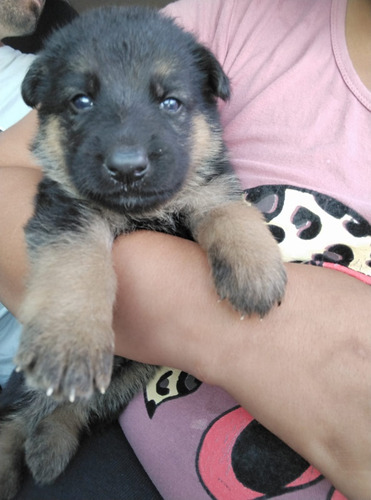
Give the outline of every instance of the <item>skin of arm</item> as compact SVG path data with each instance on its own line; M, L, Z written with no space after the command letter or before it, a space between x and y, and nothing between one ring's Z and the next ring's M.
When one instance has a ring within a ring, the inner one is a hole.
M133 359L180 368L208 383L222 387L263 424L315 466L348 498L360 500L371 498L371 288L355 279L331 270L295 264L287 264L288 284L285 300L262 321L254 316L243 321L226 301L220 303L214 289L205 254L196 243L157 233L139 232L118 238L114 245L113 254L118 281L118 290L115 311L116 353ZM31 114L22 122L0 135L0 298L15 315L22 297L27 267L23 227L32 212L32 201L41 173L27 152L23 151L19 143L20 126L26 143L30 142L36 126L35 116Z
M211 384L224 388L259 421L319 469L347 498L366 499L371 497L371 288L357 280L336 271L297 264L287 264L288 286L282 306L273 309L263 321L256 317L247 318L243 321L227 302L218 303L205 254L197 244L160 234L136 233L115 242L114 255L119 285L115 317L116 353L133 358L180 368Z
M21 167L39 169L39 168L29 148L29 147L38 127L37 111L33 110L17 123L0 134L0 149L1 153L0 158L0 168Z
M25 253L25 244L23 228L32 213L33 207L33 200L38 182L41 180L41 172L28 148L36 131L37 123L37 113L33 111L15 125L0 134L0 263L0 300L7 306L10 311L15 312L21 300L24 284L24 278L27 272L27 261ZM20 136L24 141L20 144Z

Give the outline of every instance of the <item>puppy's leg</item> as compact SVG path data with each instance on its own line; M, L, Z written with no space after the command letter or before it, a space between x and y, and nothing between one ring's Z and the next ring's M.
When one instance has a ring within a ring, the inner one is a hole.
M102 391L108 386L111 374L114 343L112 327L112 312L116 288L116 282L111 259L112 236L110 227L99 215L86 210L80 213L78 204L71 209L70 205L50 209L49 205L63 197L52 196L48 201L47 210L38 209L26 232L31 256L31 266L27 292L19 315L24 326L19 349L15 362L25 373L27 384L46 390L60 400L90 397L95 387Z
M15 417L11 418L1 423L0 432L0 500L10 500L16 495L21 483L22 470L24 465L24 444L26 437L26 432L24 420Z
M8 498L12 498L19 488L21 483L24 464L24 448L27 438L34 430L42 419L53 411L56 407L57 403L42 392L28 388L24 383L21 376L13 374L6 387L2 395L0 407L0 499Z
M284 293L286 281L286 275L278 246L258 210L241 199L213 208L205 214L195 216L201 223L193 222L196 226L195 233L195 238L207 253L216 287L219 295L222 299L227 298L238 311L245 315L256 313L262 317L272 308L274 304L281 301Z
M112 327L112 312L115 293L115 279L111 262L111 239L106 227L98 222L94 224L83 234L64 236L65 241L58 241L41 249L32 264L31 276L27 293L20 314L21 320L24 326L16 362L25 372L27 383L53 393L56 398L73 400L77 397L90 397L95 386L102 391L108 386L110 380L114 342Z
M25 460L36 482L42 484L47 484L53 482L64 470L77 450L82 429L87 427L88 421L88 408L81 403L77 402L73 404L68 403L59 405L53 412L41 420L25 441Z
M156 367L135 362L115 357L115 368L112 380L105 394L95 393L89 401L61 404L50 414L40 421L27 438L25 445L25 455L26 463L30 469L36 482L43 484L50 483L56 479L64 470L77 450L82 430L86 429L92 420L105 421L112 421L117 418L127 403L150 379L154 375Z

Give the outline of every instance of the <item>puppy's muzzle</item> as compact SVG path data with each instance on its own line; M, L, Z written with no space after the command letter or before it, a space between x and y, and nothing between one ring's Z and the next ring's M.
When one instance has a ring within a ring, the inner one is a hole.
M141 180L149 171L149 159L144 149L137 147L124 147L120 146L112 150L106 159L105 166L110 176L113 180L127 184L131 184Z

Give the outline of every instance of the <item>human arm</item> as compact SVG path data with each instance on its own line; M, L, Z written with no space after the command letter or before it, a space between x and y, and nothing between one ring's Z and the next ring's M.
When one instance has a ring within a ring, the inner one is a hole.
M13 313L17 310L22 296L27 265L23 227L32 214L33 200L38 182L41 178L41 172L27 146L31 141L36 130L37 122L36 112L33 111L12 127L0 134L0 266L0 299ZM21 136L23 143L19 142Z
M26 116L4 132L0 133L0 168L9 168L16 167L40 169L35 159L30 150L30 145L37 129L38 120L36 111L32 109Z
M163 235L138 233L117 241L114 251L120 286L116 311L117 353L145 361L178 367L209 383L221 386L264 425L302 455L332 481L337 488L350 498L362 499L370 497L371 441L370 423L371 367L370 361L371 341L371 295L369 287L349 276L326 269L294 264L287 264L289 280L286 296L280 308L275 308L262 322L257 318L241 320L226 302L218 303L205 256L196 244Z

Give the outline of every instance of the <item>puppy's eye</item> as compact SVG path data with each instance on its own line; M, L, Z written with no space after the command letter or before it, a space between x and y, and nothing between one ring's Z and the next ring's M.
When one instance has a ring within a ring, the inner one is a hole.
M88 96L84 94L79 94L72 98L70 102L73 110L80 113L88 110L92 108L94 104L93 100Z
M160 109L170 113L176 113L179 111L182 106L182 104L179 100L175 98L170 97L165 99L160 103Z

